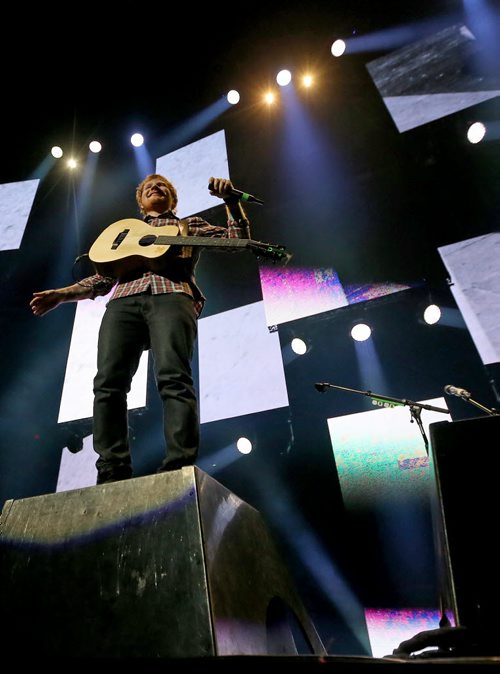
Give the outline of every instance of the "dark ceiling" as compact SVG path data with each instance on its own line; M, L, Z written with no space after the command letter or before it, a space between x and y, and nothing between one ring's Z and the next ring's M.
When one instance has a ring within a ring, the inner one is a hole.
M308 65L323 68L332 67L331 44L334 38L364 35L386 28L443 19L453 22L463 17L463 2L448 0L437 2L417 0L372 3L368 0L333 0L329 2L215 3L140 3L128 1L99 3L92 1L54 9L44 4L26 10L24 5L12 4L9 24L4 24L4 31L13 30L9 40L1 40L3 111L10 158L2 162L0 179L4 181L24 179L36 166L51 145L71 139L77 147L93 135L126 129L130 119L160 129L184 119L233 88L246 92L272 79L279 68ZM364 62L383 54L382 50L353 57Z

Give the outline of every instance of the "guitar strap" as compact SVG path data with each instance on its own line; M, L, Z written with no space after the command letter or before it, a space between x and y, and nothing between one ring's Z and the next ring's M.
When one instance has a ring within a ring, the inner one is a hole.
M188 236L189 231L188 222L185 220L180 219L178 224L180 232L180 235L185 237Z
M189 226L187 220L180 219L178 222L180 236L185 237L189 236ZM186 247L184 243L184 253L186 257L191 258L193 255L193 246Z

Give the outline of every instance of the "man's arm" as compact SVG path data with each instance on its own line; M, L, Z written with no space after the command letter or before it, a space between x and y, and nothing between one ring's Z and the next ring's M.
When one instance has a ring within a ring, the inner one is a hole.
M244 238L249 239L251 238L250 227L250 223L247 217L240 201L234 202L230 201L226 201L225 204L228 216L227 235L230 238Z
M63 288L47 290L33 293L33 297L30 304L33 314L37 316L42 316L58 306L59 304L88 298L92 297L93 293L92 289L76 283Z
M33 297L30 302L30 306L34 315L38 316L42 316L63 303L72 302L76 302L83 299L93 299L98 295L105 295L111 290L116 280L110 277L105 277L97 274L67 287L36 292L33 293Z
M229 219L237 222L244 221L248 222L248 219L242 205L240 200L236 198L232 197L225 200L226 211Z

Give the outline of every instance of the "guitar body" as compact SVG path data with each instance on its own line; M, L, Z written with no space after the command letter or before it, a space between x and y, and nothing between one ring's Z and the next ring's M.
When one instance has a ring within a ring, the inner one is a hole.
M291 256L285 251L284 247L252 240L223 237L199 237L182 235L188 230L183 220L179 221L179 225L168 225L153 227L138 219L122 219L108 226L99 236L90 248L89 257L99 274L116 278L122 277L137 269L145 268L155 272L164 268L165 260L162 259L172 245L207 248L212 247L222 250L239 250L248 249L258 256L287 262ZM183 234L178 231L180 226Z
M159 260L168 250L172 244L158 244L158 243L143 245L152 235L156 240L158 236L176 237L179 233L178 227L174 225L167 225L153 228L144 221L137 219L122 219L111 224L100 234L90 249L89 256L99 274L117 277L122 276L142 267L153 270L158 267Z

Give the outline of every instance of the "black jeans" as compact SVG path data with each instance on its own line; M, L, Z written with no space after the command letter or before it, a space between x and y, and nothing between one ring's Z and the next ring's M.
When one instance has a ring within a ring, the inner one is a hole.
M197 321L192 298L180 292L154 295L148 292L109 301L99 330L97 373L94 379L93 436L95 450L99 456L96 462L99 483L132 477L132 469L128 429L127 396L143 350L151 348L159 394L163 402L164 428L166 447L166 457L158 470L168 470L195 463L199 446L199 428L198 405L192 377L191 363L197 332Z

